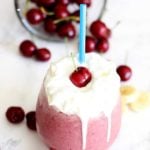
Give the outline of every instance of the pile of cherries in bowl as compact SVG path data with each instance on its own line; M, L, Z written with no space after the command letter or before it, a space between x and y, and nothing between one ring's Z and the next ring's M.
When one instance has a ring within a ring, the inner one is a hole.
M27 0L26 6L29 2L32 7L30 5L30 8L26 7L25 13L25 17L27 21L33 28L37 28L37 27L43 30L50 38L54 37L55 40L56 38L65 40L66 38L70 40L75 39L78 33L78 26L80 21L79 12L79 5L83 3L84 4L86 4L88 8L92 6L92 0ZM87 31L88 34L86 38L86 52L99 51L97 52L105 53L109 48L109 38L111 34L111 30L106 26L106 24L99 19L98 19L94 21L93 21L89 27L87 28L88 32Z
M79 5L82 3L87 4L88 7L92 6L91 5L91 0L26 0L24 14L27 21L33 28L37 29L42 30L46 34L50 36L57 36L57 37L62 39L63 38L73 39L75 38L77 34L77 30L79 22ZM28 28L28 26L25 27ZM39 28L40 25L40 29Z
M76 38L78 34L78 28L80 20L79 13L79 5L82 4L86 4L88 7L89 12L90 12L89 7L93 8L94 5L92 0L22 0L24 1L15 0L15 6L17 14L19 17L19 19L25 28L33 34L41 38L51 41L65 41L63 40L67 38L67 39L72 40ZM101 27L100 28L101 35L99 36L97 32L97 27L94 27L94 29L91 28L92 24L88 25L87 29L88 33L92 32L92 33L96 39L100 37L102 37L101 38L104 44L103 36L106 40L107 39L110 33L110 31L103 22L99 19L96 21L99 21ZM100 17L103 12L106 5L105 1L104 0L100 3L102 3L102 8L100 13ZM92 50L88 50L86 51L90 51Z
M74 39L75 38L77 33L76 28L77 23L78 25L79 19L79 11L78 7L74 8L74 10L73 12L69 10L69 7L75 3L79 6L80 2L81 1L82 4L82 0L80 0L74 1L76 0L31 0L30 2L35 4L35 7L28 9L25 15L28 22L33 26L35 26L41 24L41 26L44 30L47 33L51 35L56 35L62 38L66 37L70 39ZM91 0L84 0L87 5L90 6L91 4Z

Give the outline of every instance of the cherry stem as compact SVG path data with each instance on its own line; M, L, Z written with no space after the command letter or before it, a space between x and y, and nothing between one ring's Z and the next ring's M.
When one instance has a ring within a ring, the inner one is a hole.
M127 65L128 60L129 56L129 50L127 50L126 53L124 61L125 64Z
M110 29L113 30L117 27L118 27L119 24L120 26L121 21L119 21L121 20L117 21L113 27Z
M68 16L68 17L60 19L55 20L54 22L55 24L65 21L70 21L70 20L74 21L78 21L81 19L79 17L75 16ZM55 14L52 12L48 12L44 7L40 7L41 11L45 14L49 16L53 16Z
M77 66L74 59L73 53L71 51L71 57L73 64L74 68L76 69L74 70L77 70Z
M40 7L41 11L45 14L49 16L53 16L55 14L52 12L48 12L44 7Z
M98 20L101 20L105 13L107 9L106 6L108 2L107 0L104 0L104 3L100 14L98 18L100 19Z
M68 17L60 19L54 21L55 24L65 21L71 21L69 20L75 21L79 21L80 20L79 17L73 16L68 16Z

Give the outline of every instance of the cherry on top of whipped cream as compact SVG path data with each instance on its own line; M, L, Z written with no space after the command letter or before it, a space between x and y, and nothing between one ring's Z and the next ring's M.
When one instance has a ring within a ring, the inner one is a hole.
M92 75L90 71L85 67L80 66L82 67L77 67L77 69L73 71L71 75L70 74L70 79L75 86L80 87L78 88L84 87L91 81L92 77Z

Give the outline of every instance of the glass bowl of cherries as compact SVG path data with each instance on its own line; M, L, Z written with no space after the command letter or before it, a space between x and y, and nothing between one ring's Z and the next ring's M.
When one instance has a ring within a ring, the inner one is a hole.
M80 20L79 15L79 5L82 3L86 4L88 9L87 14L87 31L91 22L99 18L100 19L104 11L106 6L107 0L100 0L102 1L97 0L91 1L93 0L14 0L15 7L16 13L21 23L25 28L25 29L33 35L42 39L50 41L64 41L64 39L74 40L77 36L79 31L79 24Z

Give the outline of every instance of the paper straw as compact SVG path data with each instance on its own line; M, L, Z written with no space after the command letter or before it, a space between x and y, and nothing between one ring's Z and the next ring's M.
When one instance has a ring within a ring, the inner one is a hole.
M79 40L79 62L80 64L84 64L85 62L85 48L86 34L86 5L84 4L80 4L80 25Z

